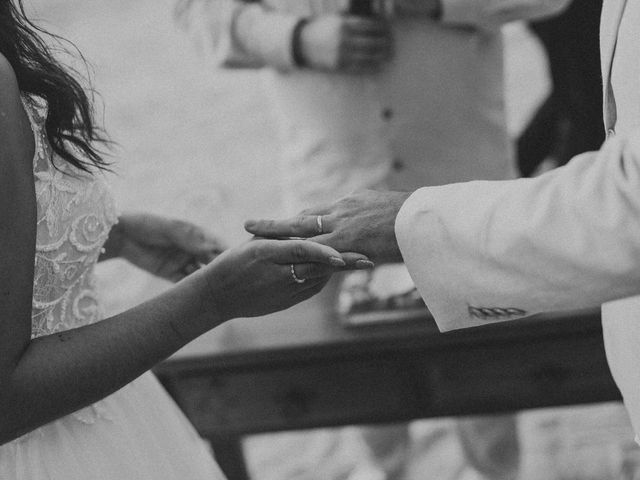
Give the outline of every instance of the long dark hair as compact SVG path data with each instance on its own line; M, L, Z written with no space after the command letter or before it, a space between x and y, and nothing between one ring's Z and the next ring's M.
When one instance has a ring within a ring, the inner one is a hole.
M0 0L0 51L7 59L15 72L21 92L42 98L47 102L48 111L45 123L45 131L53 151L63 159L81 170L88 171L93 167L104 169L109 166L95 146L100 143L108 142L102 130L95 125L93 111L93 99L74 77L75 71L62 65L54 56L51 49L43 40L40 35L44 35L57 41L61 41L60 37L49 33L34 24L26 17L22 0L16 0L17 5L11 0Z

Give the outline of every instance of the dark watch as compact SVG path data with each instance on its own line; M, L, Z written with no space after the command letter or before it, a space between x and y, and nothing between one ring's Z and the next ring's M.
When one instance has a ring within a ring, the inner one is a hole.
M302 44L301 37L302 31L307 24L309 23L309 19L305 18L301 18L296 24L293 29L291 37L291 51L292 59L294 63L297 67L301 68L308 67L307 62L302 50Z

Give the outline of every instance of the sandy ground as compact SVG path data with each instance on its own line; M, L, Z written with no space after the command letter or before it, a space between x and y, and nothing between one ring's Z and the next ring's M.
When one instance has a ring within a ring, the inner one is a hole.
M174 0L34 0L29 9L48 27L75 42L93 66L94 83L103 98L105 126L119 146L113 156L119 176L115 182L115 192L122 209L146 210L184 217L209 227L232 245L245 239L241 226L245 217L276 216L280 211L279 182L272 166L277 153L272 122L255 73L218 71L186 33L177 27L172 14ZM623 412L617 404L553 412L530 412L520 418L524 446L528 452L523 461L526 479L628 478L620 475L621 464L629 459L629 434ZM275 435L250 439L246 447L254 479L338 480L355 467L366 466L366 454L352 429L337 436L327 431L293 435ZM508 28L507 55L507 94L510 130L517 133L548 86L545 65L538 46L519 25ZM440 436L434 444L433 433L450 425L450 418L413 425L414 444L407 479L478 478L462 469L460 446L451 435ZM119 311L167 287L117 261L100 268L109 312ZM371 474L364 473L362 479L375 480Z

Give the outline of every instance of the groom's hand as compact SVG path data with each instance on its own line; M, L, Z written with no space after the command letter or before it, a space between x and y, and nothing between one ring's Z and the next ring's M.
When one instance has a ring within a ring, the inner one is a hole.
M250 220L245 223L245 229L254 235L270 238L284 238L297 237L306 238L332 247L340 252L360 252L377 263L402 262L395 234L395 221L399 210L410 194L409 192L389 192L365 191L342 198L335 203L325 207L311 208L292 218L284 220Z

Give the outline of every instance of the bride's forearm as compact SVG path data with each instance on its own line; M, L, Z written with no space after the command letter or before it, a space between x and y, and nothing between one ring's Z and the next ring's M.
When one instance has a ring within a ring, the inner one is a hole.
M4 379L0 394L0 445L40 426L93 403L118 390L204 332L223 322L210 306L202 304L209 301L203 292L206 280L195 274L180 283L173 289L154 299L123 313L94 324L34 339L25 350L11 375Z

